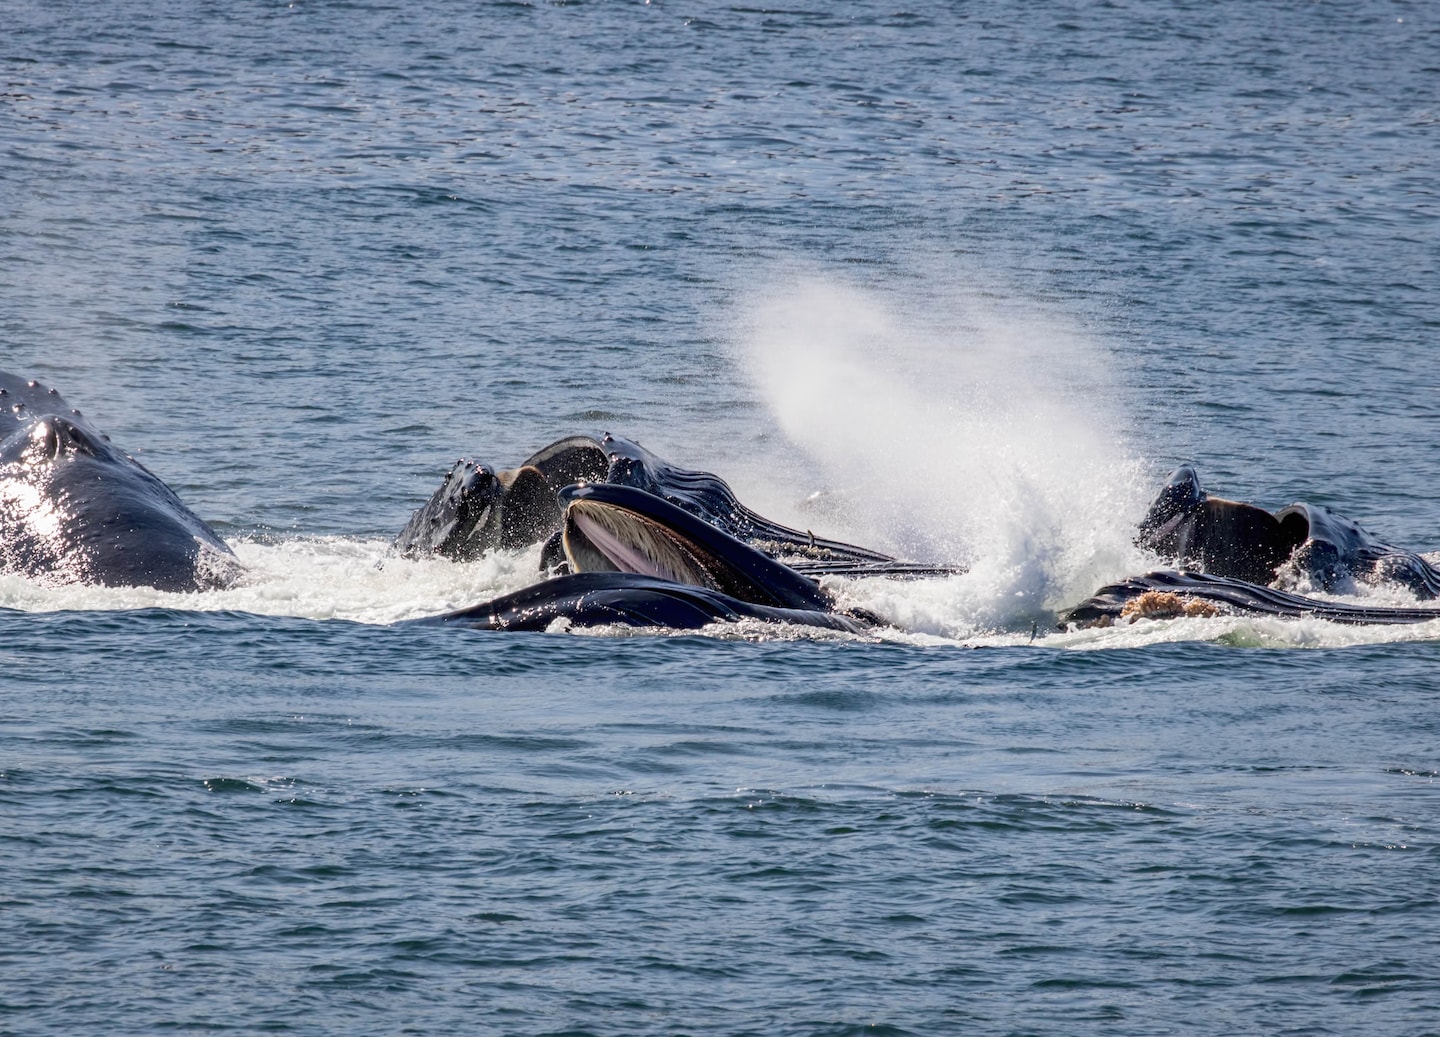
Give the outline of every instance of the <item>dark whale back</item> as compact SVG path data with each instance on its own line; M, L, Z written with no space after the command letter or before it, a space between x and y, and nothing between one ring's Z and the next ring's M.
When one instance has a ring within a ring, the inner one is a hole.
M660 458L634 442L608 435L599 441L585 435L568 437L542 448L515 469L496 471L488 466L462 459L447 473L439 488L412 516L391 545L396 552L410 558L438 555L457 561L473 560L497 548L515 549L549 540L542 552L542 568L551 568L560 560L559 527L563 509L558 496L567 485L608 483L646 492L807 575L880 575L904 577L951 574L964 569L900 561L880 552L794 530L771 521L742 505L726 481L713 473L682 468Z
M231 583L241 569L226 544L153 473L112 445L109 438L51 388L0 371L0 569L55 582L152 587L184 592Z

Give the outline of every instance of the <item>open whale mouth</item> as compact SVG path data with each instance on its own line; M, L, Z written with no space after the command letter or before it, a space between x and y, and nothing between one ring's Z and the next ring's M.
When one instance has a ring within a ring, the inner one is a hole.
M724 590L723 564L696 544L660 523L628 509L593 500L573 500L565 513L562 544L573 572L616 571L656 577L679 583Z
M560 542L572 572L625 572L708 589L751 603L789 608L831 610L834 601L814 581L699 518L650 493L635 488L608 483L569 485L558 493L565 508Z

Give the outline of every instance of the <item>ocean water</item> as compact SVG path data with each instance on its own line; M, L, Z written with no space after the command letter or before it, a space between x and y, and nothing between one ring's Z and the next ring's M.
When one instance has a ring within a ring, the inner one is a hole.
M219 1032L330 1034L1420 1034L1440 1032L1440 625L1372 630L1257 618L1190 619L1061 634L1054 612L1143 565L1130 530L1169 469L1190 460L1213 492L1262 504L1325 503L1407 548L1439 548L1440 14L1430 3L943 3L729 6L672 3L115 3L0 4L0 368L51 383L211 522L252 570L241 587L199 595L51 586L0 574L0 1034ZM746 502L778 520L922 559L967 562L968 575L941 580L834 585L894 625L867 638L745 625L708 631L495 635L403 624L533 581L533 551L462 565L387 558L387 543L460 455L508 467L560 435L608 431L729 479Z

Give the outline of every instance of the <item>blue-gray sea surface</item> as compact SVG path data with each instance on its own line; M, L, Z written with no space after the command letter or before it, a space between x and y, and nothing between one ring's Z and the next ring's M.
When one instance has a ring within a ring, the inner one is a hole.
M306 1034L1426 1034L1440 1029L1440 625L1374 630L1232 616L1055 632L1055 611L1144 564L1129 531L1170 467L1191 460L1214 492L1267 505L1325 503L1403 547L1440 548L1440 10L1429 2L849 3L755 7L671 2L58 2L0 4L0 368L51 383L232 542L252 574L239 588L191 595L50 585L0 573L0 1034L275 1032ZM971 568L965 577L835 586L894 625L867 638L748 626L692 634L486 634L397 623L481 600L535 579L533 551L463 565L387 558L387 543L459 455L506 467L558 436L608 431L731 479L746 502L798 527Z

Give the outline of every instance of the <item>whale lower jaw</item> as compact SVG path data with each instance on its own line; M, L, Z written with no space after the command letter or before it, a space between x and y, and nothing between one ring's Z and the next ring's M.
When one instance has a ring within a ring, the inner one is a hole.
M716 624L752 621L827 629L853 635L871 634L875 624L851 615L831 611L768 606L741 600L711 589L638 574L610 571L578 573L557 577L486 602L443 615L408 621L413 624L460 626L483 630L544 632L558 629L622 627L696 630Z

